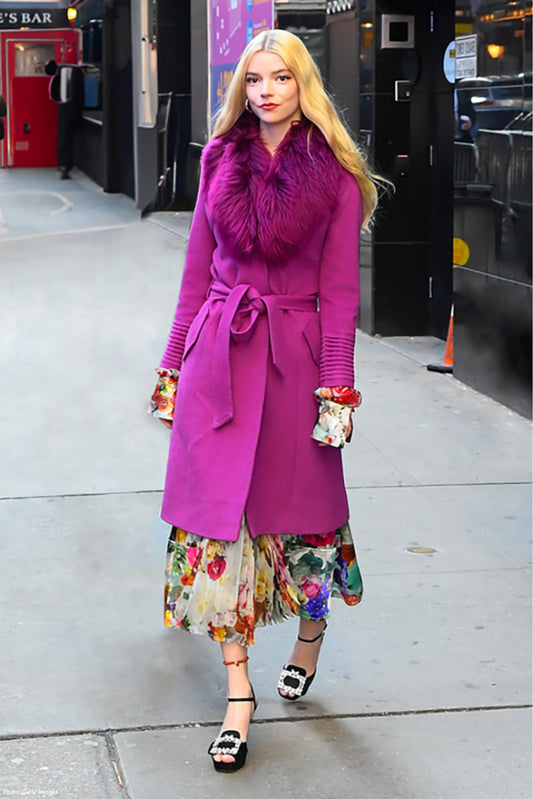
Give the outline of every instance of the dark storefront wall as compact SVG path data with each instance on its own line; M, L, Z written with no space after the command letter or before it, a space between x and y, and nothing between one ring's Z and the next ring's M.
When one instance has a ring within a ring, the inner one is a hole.
M130 197L134 197L132 86L132 55L130 9L130 0L115 0L105 3L100 0L90 0L79 5L79 17L77 22L83 32L84 72L94 78L94 93L90 93L92 100L86 105L76 135L75 164L107 191L124 193Z
M367 333L385 335L446 335L452 299L452 172L453 88L443 75L442 62L446 46L453 37L454 3L440 4L438 14L433 14L424 1L406 0L400 6L391 0L359 0L349 12L328 14L326 27L325 74L338 106L345 109L345 117L355 135L365 144L376 170L393 182L395 189L382 198L372 233L364 235L361 250L361 307L359 324ZM414 41L408 46L382 47L383 15L408 15L414 23ZM400 81L410 94L402 96ZM352 60L347 53L356 53Z
M457 35L476 35L477 76L456 81L458 114L474 123L472 129L455 133L454 236L467 244L468 250L454 270L455 318L454 374L461 380L525 415L531 416L531 346L532 284L531 261L531 200L532 138L531 115L531 2L497 2L456 0Z
M140 68L138 45L140 4L131 0L81 0L78 21L83 31L85 71L94 81L90 99L97 101L85 109L76 139L76 164L107 191L124 193L135 198L139 209L146 210L191 207L191 198L186 196L185 168L190 131L190 22L188 2L178 4L173 0L151 0L142 7L152 16L154 41L157 45L157 114L153 125L139 125L134 113L140 87L134 86L133 71Z
M143 211L190 209L195 201L187 196L186 179L187 152L190 139L191 89L191 46L190 3L171 0L150 0L144 7L132 5L133 26L139 37L141 29L141 16L148 9L154 38L152 43L157 49L157 89L155 88L157 108L155 123L151 125L137 120L135 133L136 139L136 205ZM134 102L138 102L141 91L140 83L134 90ZM137 71L142 70L139 52L137 58Z
M531 0L462 0L436 5L433 12L426 2L384 2L380 0L358 0L348 10L337 14L338 4L330 2L323 35L322 61L325 80L355 134L366 144L377 170L394 181L397 191L382 200L373 232L363 237L361 249L362 299L359 325L370 334L397 335L432 334L445 339L452 305L455 300L455 376L527 416L531 410ZM459 95L454 93L453 74L444 75L444 54L457 36L477 34L476 81L457 84ZM381 14L413 14L415 22L415 47L410 49L381 49ZM465 136L454 133L454 109L460 96L458 115L465 115L465 98L475 96L474 142L454 141ZM465 240L470 249L468 260L454 267L453 236ZM409 102L395 101L394 81L407 79L412 84ZM360 61L346 56L347 43ZM304 38L305 23L299 20L299 34ZM405 171L397 155L407 155Z

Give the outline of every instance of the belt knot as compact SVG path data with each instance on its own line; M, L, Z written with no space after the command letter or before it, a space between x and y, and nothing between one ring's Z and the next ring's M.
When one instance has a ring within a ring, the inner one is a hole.
M238 284L231 288L216 280L211 287L208 299L215 302L224 301L224 306L220 318L214 344L212 375L212 393L214 410L213 429L219 428L233 419L233 402L231 381L230 345L232 337L237 339L251 333L259 317L267 314L269 347L273 363L281 374L284 374L284 355L281 324L281 311L286 310L317 311L316 296L271 295L261 295L257 289L249 284ZM236 318L241 311L249 313L250 317L247 325L235 326Z

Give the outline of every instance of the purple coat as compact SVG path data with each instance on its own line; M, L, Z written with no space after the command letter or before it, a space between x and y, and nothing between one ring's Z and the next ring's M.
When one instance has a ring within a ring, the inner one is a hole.
M363 205L356 178L341 167L316 127L309 138L309 123L294 123L272 157L259 139L256 118L246 113L228 133L211 141L204 149L200 190L192 225L176 316L161 366L181 369L180 373L162 509L162 519L189 532L220 540L237 540L244 512L252 538L262 534L321 534L343 525L349 516L340 449L320 446L310 437L318 409L313 393L318 386L353 385L355 330L359 299L358 250Z

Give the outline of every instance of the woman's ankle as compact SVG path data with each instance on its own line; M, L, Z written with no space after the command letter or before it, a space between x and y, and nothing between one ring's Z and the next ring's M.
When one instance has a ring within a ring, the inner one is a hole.
M298 637L310 643L324 632L327 626L327 621L325 617L316 620L300 618Z
M248 674L248 659L247 649L237 644L221 644L224 665L226 669L227 685L227 698L246 697L251 696L250 685Z
M319 657L322 640L322 634L325 630L327 625L326 618L315 621L315 620L300 619L298 635L291 654L287 662L305 669L308 677L315 672Z

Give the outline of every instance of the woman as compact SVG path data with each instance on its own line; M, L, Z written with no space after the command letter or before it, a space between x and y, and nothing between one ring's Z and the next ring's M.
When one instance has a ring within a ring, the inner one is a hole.
M358 246L361 223L369 221L377 199L374 178L345 131L323 89L317 70L301 40L284 30L262 32L245 48L202 158L202 174L177 310L151 408L163 418L179 371L162 515L173 527L169 543L166 596L166 623L220 641L228 682L228 706L221 732L209 749L216 771L236 771L246 762L248 726L257 704L247 671L247 647L254 642L254 628L295 615L301 617L298 638L278 681L279 696L292 701L304 695L313 681L334 582L349 605L360 602L362 587L348 522L349 513L339 448L351 435L350 413L361 397L354 388L353 356L359 295Z

